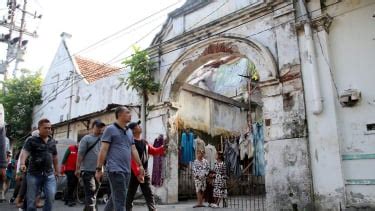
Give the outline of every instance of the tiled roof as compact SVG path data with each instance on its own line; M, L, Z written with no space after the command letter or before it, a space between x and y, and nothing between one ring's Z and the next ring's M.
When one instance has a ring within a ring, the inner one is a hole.
M114 67L106 64L97 62L92 60L76 56L75 55L75 60L81 73L86 80L90 83L94 82L95 81L109 76L115 73L120 71L121 68Z

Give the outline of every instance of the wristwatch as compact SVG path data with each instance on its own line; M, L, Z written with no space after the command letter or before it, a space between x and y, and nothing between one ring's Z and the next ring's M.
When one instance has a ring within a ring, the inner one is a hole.
M100 172L101 170L102 172L102 167L96 167L96 171Z

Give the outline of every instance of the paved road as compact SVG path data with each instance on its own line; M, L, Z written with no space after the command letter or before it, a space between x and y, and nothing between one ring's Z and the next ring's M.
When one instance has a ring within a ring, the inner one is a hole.
M211 210L219 211L224 211L232 210L230 209L222 209L202 208L197 208L193 209L192 206L194 205L194 201L190 201L186 202L172 205L158 205L157 207L159 211L213 211ZM64 205L63 201L58 200L54 202L54 207L53 211L82 211L83 209L83 205L79 204L73 207L69 207L65 205ZM0 203L0 210L3 211L18 211L18 209L14 207L16 206L15 205L7 203ZM134 207L133 211L147 211L147 207L140 205L138 205ZM104 205L99 205L99 210L101 211L104 209ZM42 209L38 209L38 211L42 211ZM231 209L233 210L237 210L239 209Z

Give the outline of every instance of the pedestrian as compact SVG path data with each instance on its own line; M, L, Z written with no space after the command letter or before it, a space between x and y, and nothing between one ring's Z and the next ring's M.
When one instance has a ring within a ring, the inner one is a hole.
M0 202L4 202L5 200L4 191L4 185L6 177L7 158L6 155L6 140L5 129L4 125L0 125Z
M225 201L227 197L227 187L226 183L227 177L226 173L227 171L226 166L224 162L224 157L222 152L217 152L216 162L214 167L215 175L214 186L213 195L215 199L215 204L212 204L211 208L212 207L219 207L220 201L223 200L223 202L224 208L226 203Z
M20 153L19 151L18 159L16 167L16 181L18 182L18 186L15 188L13 197L15 197L15 201L17 209L18 208L23 208L25 211L27 208L27 200L24 200L26 196L27 191L27 187L26 172L22 172L20 168L21 167L22 147ZM36 199L36 206L37 208L41 208L44 206L42 200L40 199L40 195L41 191L39 189ZM36 128L32 131L31 136L38 137L39 137L39 132ZM26 165L26 169L29 165L29 162L30 158L29 156L25 163ZM27 140L28 136L26 139Z
M27 158L30 156L29 165L26 178L27 182L27 191L26 195L27 203L27 211L36 211L36 206L35 202L41 186L43 187L45 198L45 203L42 211L48 211L52 210L52 207L56 190L56 178L58 175L58 162L56 145L56 141L50 136L51 132L51 122L47 119L41 119L38 123L39 137L30 136L26 141L22 150L20 166L21 171L26 172L26 167L25 163Z
M78 143L75 144L71 145L70 145L65 152L64 156L62 160L61 169L60 171L61 175L66 175L67 179L67 190L65 193L64 199L65 201L65 205L67 205L71 207L76 205L74 194L77 187L78 181L78 179L75 174L76 170L77 159L78 151Z
M132 122L127 126L132 130L134 138L135 145L139 155L145 171L144 177L140 177L138 169L133 159L130 167L132 167L132 171L129 186L128 193L127 191L126 210L128 211L132 211L134 197L139 185L141 188L141 190L145 198L147 206L149 211L156 211L156 208L153 194L151 188L150 180L151 180L150 176L147 170L148 168L148 161L149 155L158 156L164 155L166 152L166 144L156 148L154 147L141 137L142 129L140 125L140 121L136 122Z
M206 179L209 172L209 166L208 162L204 157L204 151L200 150L198 150L196 159L193 163L192 168L194 179L197 197L197 205L194 206L194 208L201 207L205 207L203 204L204 193L206 189Z
M82 178L84 187L85 199L85 204L84 211L97 211L96 201L96 197L99 190L100 184L95 178L95 169L99 153L100 147L100 141L105 125L102 121L98 119L92 123L92 130L90 134L84 136L81 140L79 144L77 164L76 169L76 176Z
M110 182L111 195L108 202L105 207L104 211L123 211L125 208L126 197L131 173L131 159L134 159L140 170L140 177L144 177L144 170L134 143L132 131L125 126L131 121L131 115L129 110L125 107L122 106L115 109L116 122L106 127L101 138L101 146L97 163L95 178L100 181L103 175L103 167L105 159L106 161L106 170L108 174L109 184Z
M4 190L4 194L8 194L7 193L12 185L14 181L14 176L15 162L13 158L12 157L12 153L9 151L7 151L7 160L8 164L6 170L6 177Z

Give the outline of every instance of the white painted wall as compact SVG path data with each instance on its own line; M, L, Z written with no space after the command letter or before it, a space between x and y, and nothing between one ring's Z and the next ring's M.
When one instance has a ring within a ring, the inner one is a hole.
M338 203L342 206L375 206L375 185L345 185L348 179L375 179L374 166L374 159L352 160L342 160L342 156L348 155L375 154L375 134L366 130L366 124L375 123L375 101L374 82L375 74L374 70L375 62L374 58L375 52L375 19L373 18L375 7L374 1L365 0L363 1L343 1L327 9L327 13L334 18L328 34L324 30L314 34L315 49L318 61L318 67L321 91L323 99L323 113L316 115L312 114L312 96L311 75L306 49L306 40L302 31L299 35L299 44L304 84L307 119L308 119L309 140L315 201L323 207L338 210ZM354 107L342 107L339 103L337 95L348 89L359 89L362 93L362 100ZM326 1L327 5L336 1Z
M251 5L255 6L266 1L267 0L220 0L218 1L214 1L210 4L184 16L180 16L173 19L169 26L170 30L168 34L163 38L164 41L171 39L186 32L194 29L211 22Z
M82 76L77 69L74 62L69 59L69 55L63 40L58 49L54 59L42 85L43 97L43 104L34 108L34 115L33 120L35 125L38 120L43 117L48 118L54 124L69 119L69 114L70 94L73 88L72 106L70 118L73 118L99 111L105 109L108 104L139 105L139 98L135 91L130 90L126 90L125 86L120 86L120 78L126 77L126 70L121 71L108 77L95 81L89 84L86 80L82 80ZM72 87L71 72L73 70L76 77ZM57 87L57 95L52 94ZM60 81L56 83L59 79Z
M333 76L339 95L348 89L357 89L361 91L362 97L361 101L354 107L343 107L336 101L335 105L337 110L338 124L341 150L343 155L375 154L375 130L367 131L366 124L375 124L375 69L375 18L373 17L375 9L374 1L370 0L365 0L361 1L345 1L335 8L330 9L328 12L336 15L331 27L328 39L330 63L332 68ZM354 179L375 179L374 167L375 163L375 159L362 159L360 160L343 160L343 171L345 180ZM349 204L370 204L375 206L375 185L346 185L346 195Z

